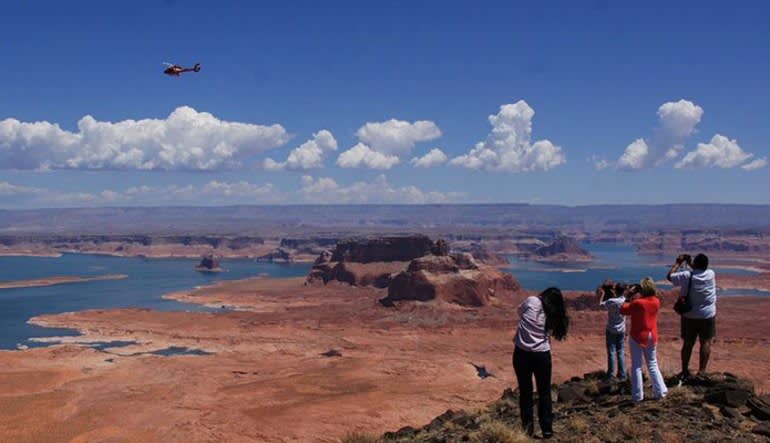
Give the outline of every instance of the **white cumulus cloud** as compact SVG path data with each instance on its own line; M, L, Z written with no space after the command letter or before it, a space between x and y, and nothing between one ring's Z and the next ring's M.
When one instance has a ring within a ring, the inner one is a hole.
M740 165L753 156L753 154L745 152L738 144L736 140L731 140L724 136L716 134L709 143L699 143L695 150L687 153L680 161L675 164L675 168L717 167L722 168L732 168Z
M411 159L410 162L413 166L423 168L428 168L443 164L447 162L448 158L444 152L438 148L432 149L422 157L416 157Z
M660 106L657 112L658 118L658 125L649 139L638 139L628 145L617 163L617 170L638 170L648 168L678 157L684 148L684 144L694 132L703 115L703 108L690 101L682 99L676 102L667 102Z
M340 154L337 160L336 164L341 167L346 168L358 168L385 169L389 169L400 162L399 157L394 155L389 155L375 150L363 143L359 143L350 149Z
M450 164L478 170L509 172L525 172L541 170L549 170L566 162L566 158L560 147L547 140L541 140L531 143L532 129L532 122L535 112L523 99L513 104L506 104L501 106L498 114L489 116L489 121L492 126L492 130L484 141L477 143L469 153L452 159Z
M763 168L768 165L768 159L765 157L756 159L748 163L741 166L741 168L747 171L752 171L757 170Z
M164 170L214 170L238 166L243 158L283 145L289 137L282 125L265 126L221 120L209 113L197 111L191 107L183 106L176 109L165 119L122 120L118 122L98 121L89 114L79 120L77 133L64 130L57 124L46 122L22 122L11 118L0 121L0 168L7 169Z
M432 121L422 120L413 122L391 119L383 122L368 122L358 129L356 133L359 142L348 150L340 154L337 161L337 166L378 169L389 169L405 160L417 143L436 139L442 135L440 128Z
M430 203L446 203L460 200L465 194L452 192L448 193L433 191L424 191L414 186L396 187L389 183L385 175L379 175L375 180L368 182L356 182L348 186L339 185L334 179L327 177L322 177L315 179L311 176L303 176L299 193L305 202L312 203L340 203L344 204L387 203L421 204Z
M409 153L417 142L428 141L439 138L442 134L440 129L434 122L424 120L412 122L391 119L383 122L368 122L356 132L359 141L367 145L376 151L385 154L401 156Z
M319 168L323 167L323 160L326 152L336 151L338 146L337 141L331 132L324 129L314 134L312 138L290 152L289 156L285 162L277 162L270 158L264 160L264 167L268 170L306 170Z

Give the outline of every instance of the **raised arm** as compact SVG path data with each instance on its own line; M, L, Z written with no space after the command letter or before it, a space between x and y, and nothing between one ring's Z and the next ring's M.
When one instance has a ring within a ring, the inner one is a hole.
M672 281L672 274L678 271L684 261L684 255L680 254L676 259L674 264L673 264L668 272L666 277L668 281Z

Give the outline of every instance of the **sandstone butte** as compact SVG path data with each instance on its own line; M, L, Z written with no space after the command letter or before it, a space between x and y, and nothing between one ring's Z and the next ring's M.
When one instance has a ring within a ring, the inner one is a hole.
M394 299L388 307L382 303L390 289L329 280L324 284L307 284L304 278L279 279L253 278L166 296L180 301L234 309L215 312L164 312L141 309L94 310L41 316L30 320L37 325L77 328L83 336L62 339L64 343L48 347L0 353L0 433L6 441L251 441L262 442L311 441L334 442L353 431L377 436L406 426L422 427L450 408L471 410L484 407L516 384L511 366L512 338L517 321L516 306L532 292L515 288L493 292L479 307L464 306L438 296L426 302ZM770 298L738 297L719 300L718 336L709 368L716 372L728 371L753 382L758 393L770 390L770 322ZM567 292L573 325L567 341L553 343L554 383L605 368L604 329L606 314L595 307L595 298L587 293ZM674 293L666 293L659 322L660 331L659 360L665 374L679 371L678 318L671 308ZM174 346L200 350L211 354L164 356L149 353ZM127 346L86 347L83 342L117 342L132 342ZM479 378L479 366L494 376Z

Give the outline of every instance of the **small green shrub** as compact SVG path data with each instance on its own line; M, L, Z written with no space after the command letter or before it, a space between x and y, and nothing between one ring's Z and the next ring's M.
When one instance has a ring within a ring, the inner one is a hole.
M352 432L345 435L340 441L340 443L379 443L382 441L379 437L366 434L358 432Z
M470 443L524 443L532 441L521 429L513 429L500 422L496 421L483 423L478 430L470 434Z

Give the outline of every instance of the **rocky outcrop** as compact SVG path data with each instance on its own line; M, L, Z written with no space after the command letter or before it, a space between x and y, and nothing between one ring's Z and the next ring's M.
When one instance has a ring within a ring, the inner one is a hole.
M302 262L307 263L311 262L321 253L327 250L335 245L337 239L312 237L310 238L282 238L278 247L261 256L257 257L257 261L263 261L283 263L295 263Z
M630 399L630 387L628 382L605 382L603 371L596 371L552 387L551 395L556 399L554 406L554 441L603 441L612 442L643 441L766 442L770 429L770 418L767 414L768 396L756 396L751 382L727 373L692 379L680 386L674 377L666 379L669 390L667 398L660 401L646 401L635 405ZM472 411L448 410L421 428L405 427L395 432L387 432L380 439L384 442L430 441L527 441L519 425L518 391L506 389L500 399L486 406Z
M507 258L501 255L492 252L485 248L474 248L471 253L476 262L492 266L506 266L510 264Z
M689 251L693 254L700 252L711 254L760 254L770 252L770 236L760 230L694 230L673 230L648 233L638 240L640 254L659 255L675 255L679 253Z
M357 286L374 286L382 289L389 285L393 274L397 273L406 267L407 262L375 262L371 263L343 262L332 262L333 251L324 251L317 258L306 280L306 284L325 284L331 281L338 281Z
M393 275L405 269L411 259L429 254L434 250L440 251L449 249L445 242L441 240L435 244L427 236L421 235L358 239L348 239L339 242L333 251L327 250L322 252L315 261L307 280L307 284L326 283L333 281L339 281L359 286L373 286L385 289L390 283Z
M592 261L593 257L587 251L580 247L580 244L573 238L565 236L559 236L550 244L536 249L533 255L533 259L537 261L548 262L575 262Z
M326 251L317 258L307 280L307 284L325 284L331 281L338 281L360 286L374 286L380 288L388 288L388 296L380 300L384 306L391 306L397 301L421 301L440 300L465 306L482 306L487 304L494 296L519 290L520 286L513 277L492 267L477 263L473 256L467 253L450 254L448 243L441 239L434 243L427 236L418 235L406 237L388 237L355 241L349 240L339 243L334 251Z
M331 276L330 280L335 280L358 286L372 286L380 288L384 288L388 287L392 280L392 276L403 270L408 262L381 262L367 263L345 262L338 262L331 271Z
M325 237L311 237L309 238L282 238L279 246L282 248L308 253L317 253L324 249L333 248L337 242L337 238Z
M200 272L219 272L222 270L220 266L219 258L213 254L209 254L202 257L201 262L194 268Z
M338 242L333 254L332 261L339 262L355 262L360 263L383 262L405 262L431 253L431 249L434 245L430 238L424 235L412 235L410 236L398 236L361 239L349 239Z
M263 254L268 247L261 237L219 235L92 235L74 235L0 236L0 254L18 252L26 254L31 252L35 255L63 253L89 253L136 257L186 257L193 258L212 252L221 257L255 257Z
M449 253L449 246L445 239L438 239L434 245L432 246L430 251L432 255L439 256L447 256Z
M257 258L258 261L266 261L278 263L288 263L293 262L293 257L291 252L283 248L279 247Z
M408 268L395 276L388 287L388 296L381 301L384 306L391 306L397 301L424 301L439 300L464 306L484 306L494 297L520 290L520 284L510 275L492 267L478 264L469 253L460 253L443 256L425 256L410 261Z

